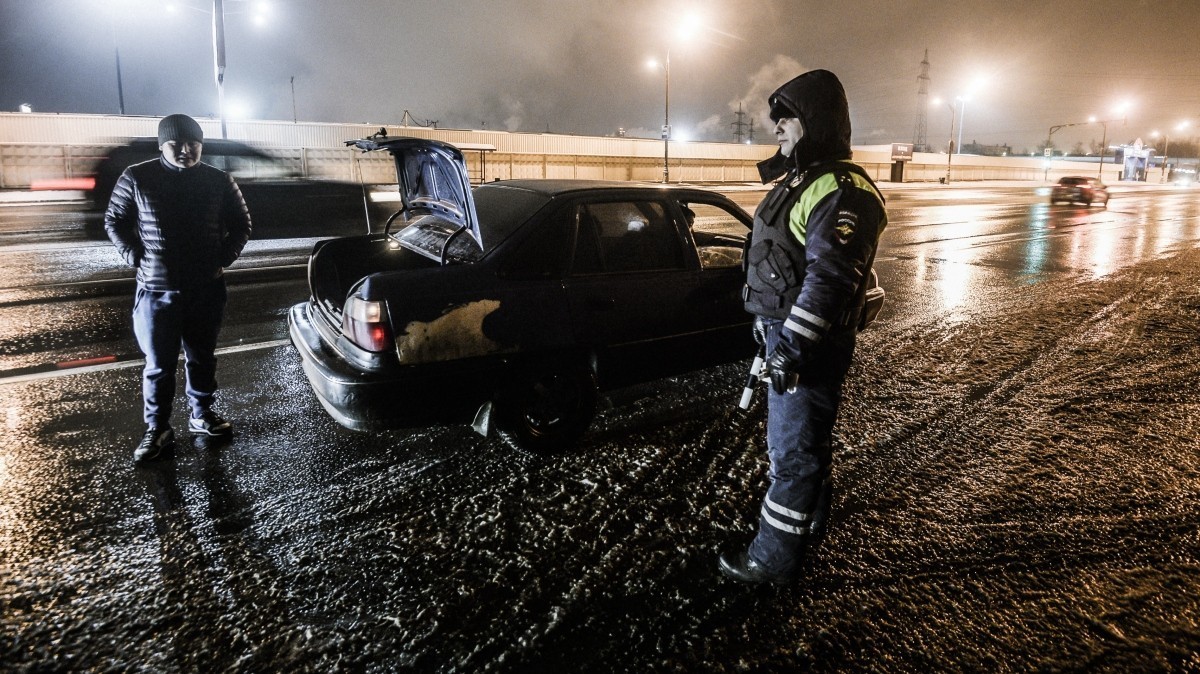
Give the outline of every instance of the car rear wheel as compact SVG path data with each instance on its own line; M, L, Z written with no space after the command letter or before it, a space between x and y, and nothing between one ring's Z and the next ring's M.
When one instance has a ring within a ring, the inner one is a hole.
M570 364L539 367L520 377L515 383L497 402L497 430L504 441L515 448L538 453L557 451L571 447L580 439L594 417L597 394L596 378L587 366Z

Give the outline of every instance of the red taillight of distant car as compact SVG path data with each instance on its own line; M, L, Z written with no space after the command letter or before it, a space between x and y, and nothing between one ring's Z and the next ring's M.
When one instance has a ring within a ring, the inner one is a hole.
M367 351L380 352L388 350L392 345L392 336L387 321L387 314L384 302L364 300L357 296L350 296L344 307L342 325L342 332L353 343Z

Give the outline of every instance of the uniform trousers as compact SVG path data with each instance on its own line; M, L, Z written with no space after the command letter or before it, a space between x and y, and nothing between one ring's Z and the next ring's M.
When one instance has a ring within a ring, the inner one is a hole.
M767 442L769 462L769 486L761 508L758 532L749 549L749 557L772 573L790 575L796 572L810 535L826 524L831 494L832 432L841 400L843 383L851 362L856 338L855 326L835 326L819 344L806 354L806 361L801 365L799 383L794 391L777 394L768 386ZM768 355L780 341L783 321L764 317Z

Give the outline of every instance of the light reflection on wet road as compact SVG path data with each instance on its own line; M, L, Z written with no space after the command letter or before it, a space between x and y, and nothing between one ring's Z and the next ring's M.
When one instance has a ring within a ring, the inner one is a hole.
M238 435L223 447L183 438L175 460L141 472L129 466L130 449L140 433L140 392L136 364L31 379L20 375L55 372L54 362L109 356L136 358L127 322L131 291L107 246L84 241L19 243L0 240L0 415L6 435L0 451L0 661L34 669L270 670L391 669L490 671L549 668L726 669L782 666L777 655L819 671L833 671L858 647L876 669L895 661L947 665L957 655L1021 648L1001 635L989 637L973 652L970 638L938 621L972 603L943 604L945 595L966 595L998 571L981 555L960 576L927 569L907 555L930 542L903 538L907 529L934 529L943 513L924 513L923 528L886 522L860 536L860 529L890 515L897 483L927 492L962 441L952 425L902 418L867 442L848 431L847 494L847 557L833 559L811 588L777 601L720 583L712 569L713 546L742 531L760 488L761 433L727 412L742 378L740 364L620 393L610 400L584 452L562 457L519 456L460 427L366 435L348 432L331 422L313 398L291 347L270 344L286 336L284 310L307 294L302 278L242 276L233 286L221 361L222 407L237 423ZM1047 205L1030 187L932 189L888 189L890 223L877 265L889 296L884 329L863 335L900 364L886 394L899 399L941 387L959 398L924 400L944 418L1002 387L987 374L990 361L1002 372L1033 357L980 346L1022 299L1050 288L1045 297L1192 249L1200 242L1200 191L1119 188L1107 209ZM907 453L873 456L861 447L887 447L931 429L941 433L927 459ZM989 544L987 531L952 522L936 542L970 553L972 535ZM757 620L790 625L786 643L757 643L738 629ZM250 258L286 262L311 243L265 242ZM926 644L929 652L917 657L896 647L877 658L889 633ZM1052 606L1062 589L1027 586L1046 605L1076 618L1087 606ZM896 569L918 568L940 586L905 586ZM954 476L984 485L1002 470L989 464ZM1054 317L1022 327L1034 335L1074 319ZM1092 656L1069 651L1054 662L1084 667ZM957 510L971 513L1010 493L972 500ZM968 442L988 429L964 416ZM1060 432L1050 423L1036 441L1049 447ZM945 349L941 354L916 349L917 337ZM762 192L732 194L751 209ZM1067 633L1055 639L1074 644L1096 640ZM1047 664L1021 655L1013 669ZM847 418L871 416L852 401ZM96 279L113 283L107 291L88 290ZM1088 344L1063 338L1067 354ZM1044 320L1034 307L1017 322ZM830 620L810 629L805 615ZM957 622L981 628L971 612ZM1009 563L999 575L1022 572Z

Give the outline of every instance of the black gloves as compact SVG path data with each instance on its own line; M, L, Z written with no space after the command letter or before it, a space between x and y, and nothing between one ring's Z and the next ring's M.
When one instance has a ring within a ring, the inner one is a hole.
M766 331L765 326L761 317L756 317L753 323L753 335L755 343L760 347L766 347Z
M770 380L772 389L777 395L796 390L799 378L798 372L803 362L802 354L794 352L784 343L780 343L771 353L764 363L764 369Z
M784 326L782 338L763 363L763 375L770 380L772 390L778 394L794 391L798 384L799 378L798 374L806 359L796 342L798 337L788 338L789 329ZM753 335L756 343L765 350L766 344L766 328L762 317L756 317L753 326Z

